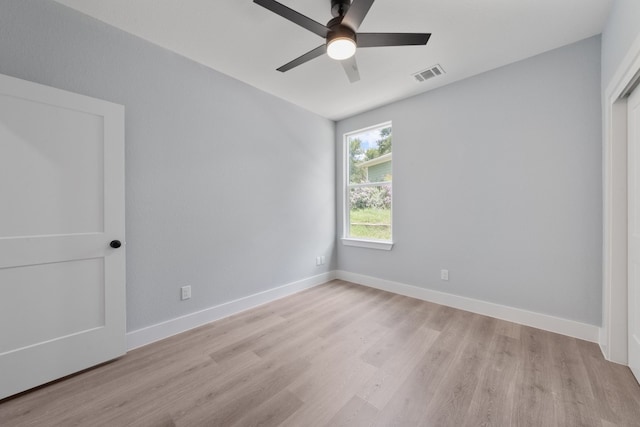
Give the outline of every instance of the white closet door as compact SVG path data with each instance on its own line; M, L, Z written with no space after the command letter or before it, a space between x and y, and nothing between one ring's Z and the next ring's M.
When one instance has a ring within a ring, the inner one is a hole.
M628 353L629 365L636 378L640 381L640 90L636 89L628 99L628 152L629 164L628 174L629 178L628 187L629 222L628 227L628 274L629 285L628 292Z
M125 251L116 241L124 242L124 107L103 101L9 77L0 75L0 399L120 356L126 352L125 331Z

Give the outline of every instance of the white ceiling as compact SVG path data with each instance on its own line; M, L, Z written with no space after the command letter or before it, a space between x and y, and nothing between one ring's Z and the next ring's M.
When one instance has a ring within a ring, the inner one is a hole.
M361 81L351 84L339 64L324 55L285 73L277 72L276 68L322 44L322 38L247 0L54 0L256 87L330 119L337 120L400 99L413 95L601 33L613 0L376 0L360 28L360 32L432 32L428 46L389 47L360 49L356 53ZM330 18L330 0L279 0L284 4L325 25ZM447 74L422 83L417 83L410 74L439 63Z

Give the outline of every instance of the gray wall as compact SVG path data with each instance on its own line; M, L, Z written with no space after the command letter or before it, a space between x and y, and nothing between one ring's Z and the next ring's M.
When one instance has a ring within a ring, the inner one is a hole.
M610 13L609 17L602 34L602 77L603 89L606 90L607 86L610 82L613 76L634 40L640 35L640 1L636 0L615 0Z
M543 313L596 325L601 324L602 207L600 73L600 37L594 37L463 81L338 122L336 133L338 151L336 167L340 170L343 160L342 135L347 132L386 121L393 121L394 149L394 248L391 252L337 245L339 269ZM338 173L337 202L342 207L342 181ZM448 269L450 281L439 281L439 269ZM342 232L341 220L338 224L338 237Z
M337 268L600 325L601 295L601 145L599 38L594 38L462 81L340 122L336 131L333 123L193 62L47 0L0 0L0 73L120 103L126 106L126 145L128 330L135 329ZM333 256L336 231L335 196L341 202L342 151L335 155L334 134L341 143L342 133L393 119L394 131L394 250L387 252L337 245L339 265ZM603 80L623 54L617 43L631 43L636 26L629 21L619 36L614 28L604 35ZM616 25L638 10L636 0L618 0L612 13ZM180 303L178 288L185 283L193 286L193 300ZM438 280L441 267L451 270L449 283ZM316 268L315 257L324 254L330 263Z
M335 178L334 123L188 60L48 0L0 0L0 73L123 104L126 108L126 193L128 330L132 330L337 268L332 254L335 238ZM192 284L193 300L179 302L179 285ZM324 254L330 263L316 268L315 257Z

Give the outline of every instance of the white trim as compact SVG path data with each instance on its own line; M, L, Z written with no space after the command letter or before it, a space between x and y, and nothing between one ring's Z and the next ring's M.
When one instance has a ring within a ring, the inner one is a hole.
M627 219L627 172L626 100L621 100L625 91L640 68L640 35L635 39L615 73L603 95L603 214L603 323L600 333L599 343L604 356L608 360L623 364L627 363Z
M370 182L353 184L349 184L347 189L355 188L372 187L377 187L385 185L392 185L392 181L381 181L379 182Z
M276 300L335 279L335 272L331 271L281 286L265 291L205 309L127 333L127 349L131 350L169 337L203 325Z
M342 238L341 240L343 245L348 246L359 247L371 249L383 250L390 251L393 247L394 243L392 242L381 241L367 240L351 238Z
M336 274L336 278L358 284L398 294L431 302L500 319L592 342L598 342L599 327L571 320L488 302L409 285L368 276L339 270Z

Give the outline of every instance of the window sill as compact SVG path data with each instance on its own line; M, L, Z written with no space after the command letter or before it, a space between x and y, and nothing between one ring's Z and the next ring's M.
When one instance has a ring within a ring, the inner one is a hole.
M365 248L373 249L390 251L393 247L394 243L392 242L379 241L348 238L342 238L342 244L346 246L362 247Z

